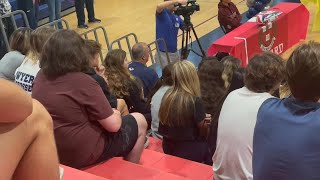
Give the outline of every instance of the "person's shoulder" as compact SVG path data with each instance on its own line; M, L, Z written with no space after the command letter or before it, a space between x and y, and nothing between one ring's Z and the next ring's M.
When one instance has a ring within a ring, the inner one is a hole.
M280 110L285 107L283 105L284 101L285 100L274 97L271 97L271 98L266 99L261 105L258 111L258 115L268 114L272 115L273 114L277 114L274 112L278 111L282 111Z
M72 79L78 79L78 82L94 82L93 78L89 75L85 73L81 72L71 72L73 73L68 73L66 77Z
M236 89L232 91L227 95L226 100L226 101L230 99L234 99L233 98L241 96L241 95L245 90L245 89L243 86L242 88Z
M61 76L56 80L59 81L65 81L69 82L76 88L86 87L90 87L90 85L97 85L97 83L94 78L93 78L89 75L86 74L82 72L72 72L65 75Z
M221 2L219 2L218 5L218 11L220 11L226 8L226 6Z
M136 61L132 61L128 66L128 68L135 68L141 66L142 64L141 63ZM133 69L133 70L134 70L135 69Z
M156 17L159 17L160 18L167 15L169 12L169 10L165 8L166 9L163 9L160 13L156 11Z
M8 61L12 62L10 61L19 61L21 64L24 59L25 57L26 56L17 51L11 51L7 53L3 56L3 57L0 62Z
M157 75L157 74L155 70L153 68L149 67L146 66L145 68L148 73L154 75L158 76Z

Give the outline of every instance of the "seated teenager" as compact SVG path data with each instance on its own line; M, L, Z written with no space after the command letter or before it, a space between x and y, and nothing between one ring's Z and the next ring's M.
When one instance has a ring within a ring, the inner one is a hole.
M21 64L24 60L25 56L29 50L30 44L30 35L32 30L29 28L19 28L13 33L10 39L10 52L4 55L4 56L0 61L0 78L8 80L14 82L15 78L14 74L16 70Z
M320 163L320 137L318 136L320 129L320 106L319 102L320 96L320 44L316 42L311 42L301 45L293 51L286 64L286 78L292 94L292 96L284 99L272 98L265 101L260 108L258 112L256 126L254 131L253 146L253 178L256 180L282 180L319 179L320 175L319 167Z
M31 33L30 42L30 49L25 58L19 67L16 69L15 74L15 83L16 83L20 86L29 94L33 93L32 92L33 83L37 74L40 69L39 64L40 57L42 50L43 47L46 42L55 32L55 30L51 28L38 28Z
M133 57L132 61L129 65L129 70L133 76L134 76L138 78L142 81L143 85L144 95L147 98L151 90L155 85L158 79L158 75L157 74L153 69L146 66L147 61L148 63L149 57L149 48L147 44L142 42L135 44L132 48L132 57Z
M142 114L135 113L121 118L120 112L116 109L112 109L101 88L93 78L82 72L89 67L88 55L86 53L86 48L85 41L75 31L61 30L51 37L46 44L43 49L40 61L40 70L34 83L32 96L41 102L49 112L53 118L54 126L54 131L60 160L62 164L77 168L81 168L104 161L116 156L121 156L130 162L138 163L144 146L147 124Z
M235 4L230 1L232 0L220 0L219 4L218 5L218 20L221 26L225 29L226 33L228 33L233 30L240 26L241 24L242 17L239 12Z
M227 56L221 59L222 64L223 62L224 68L222 76L222 77L225 82L225 88L229 89L228 90L228 94L232 91L236 89L242 88L244 85L244 71L241 67L241 62L239 59L232 56Z
M210 154L212 158L216 148L217 131L218 125L218 120L221 108L227 94L227 90L224 85L224 82L222 78L222 73L224 68L222 63L215 58L211 58L206 60L203 60L199 66L198 72L200 83L201 96L206 113L210 114L212 120L211 122L210 129L208 129L207 137L209 146Z
M126 57L126 52L120 49L116 49L108 52L104 62L105 64L105 75L107 79L110 90L110 92L116 96L117 98L124 99L129 109L130 113L134 112L138 112L144 114L148 120L149 126L151 121L150 114L150 109L144 99L144 98L141 80L131 75L128 69L128 65L129 63Z
M59 163L53 134L52 119L46 110L38 101L34 100L25 92L15 84L4 80L0 80L0 144L0 179L6 180L9 179L18 180L41 179L46 179L59 180Z
M151 134L153 137L162 139L162 136L158 133L159 123L159 111L161 102L164 95L171 86L173 85L172 74L173 65L172 64L168 64L170 65L165 66L162 72L162 77L159 79L154 88L151 92L149 96L150 96L149 100L151 107L151 115L152 119L151 126ZM150 99L151 97L151 101Z
M105 74L104 73L104 68L101 64L100 66L100 61L99 59L101 50L101 46L98 42L91 40L85 40L88 52L88 54L90 58L89 63L90 67L85 73L89 75L98 82L110 104L112 108L114 108L118 109L121 113L121 115L128 115L129 113L127 106L124 100L122 99L117 99L114 95L110 93L108 85L105 80L101 75Z
M200 95L200 86L199 81L195 67L190 61L179 61L174 64L172 72L173 86L167 91L162 99L159 112L160 125L159 126L159 132L163 137L163 149L165 153L194 161L200 162L201 163L206 162L209 154L208 145L201 133L204 125L206 115Z
M246 69L245 86L239 89L233 91L228 95L223 104L220 114L219 119L216 151L212 159L213 161L214 179L253 179L252 170L252 144L254 128L257 120L257 114L260 106L265 100L272 97L272 93L277 89L284 78L284 64L282 59L277 55L269 53L254 56L250 61Z

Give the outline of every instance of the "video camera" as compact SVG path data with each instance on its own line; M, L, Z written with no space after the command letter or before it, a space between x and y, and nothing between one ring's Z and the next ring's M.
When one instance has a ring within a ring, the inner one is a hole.
M196 0L188 0L187 5L185 6L181 5L180 3L175 5L175 7L178 7L176 11L175 9L175 14L178 15L183 15L181 16L186 17L191 15L196 11L200 11L200 7L198 3L197 4Z

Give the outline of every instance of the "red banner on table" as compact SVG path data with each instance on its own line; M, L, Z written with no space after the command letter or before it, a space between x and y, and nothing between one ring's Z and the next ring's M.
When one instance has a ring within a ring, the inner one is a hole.
M267 10L281 13L274 22L272 22L265 25L259 25L255 22L248 22L227 34L212 44L208 50L208 56L214 56L218 52L227 52L241 60L244 67L248 64L248 60L256 54L259 54L265 51L270 51L277 54L281 54L296 44L305 39L307 34L309 21L309 13L304 5L296 3L281 3Z

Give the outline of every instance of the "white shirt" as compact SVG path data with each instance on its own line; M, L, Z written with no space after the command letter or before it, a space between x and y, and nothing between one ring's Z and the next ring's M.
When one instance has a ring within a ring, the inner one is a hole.
M213 159L213 168L215 180L222 179L236 180L253 179L252 170L252 153L254 128L256 123L258 110L264 101L272 96L268 93L256 93L249 90L245 87L232 91L227 97L220 112L217 139L217 147L212 159Z
M162 139L162 136L157 133L158 131L160 119L159 121L159 111L162 99L164 95L170 87L171 86L162 86L153 96L151 100L151 112L152 120L151 124L152 136L155 137Z
M25 58L21 65L16 69L15 74L15 83L22 87L27 93L31 95L33 83L34 79L35 81L36 76L40 69L39 65L39 61L38 61L35 63L31 60L27 58Z
M9 2L9 0L0 0L0 13L1 17L3 15L5 15L11 12L11 6Z

